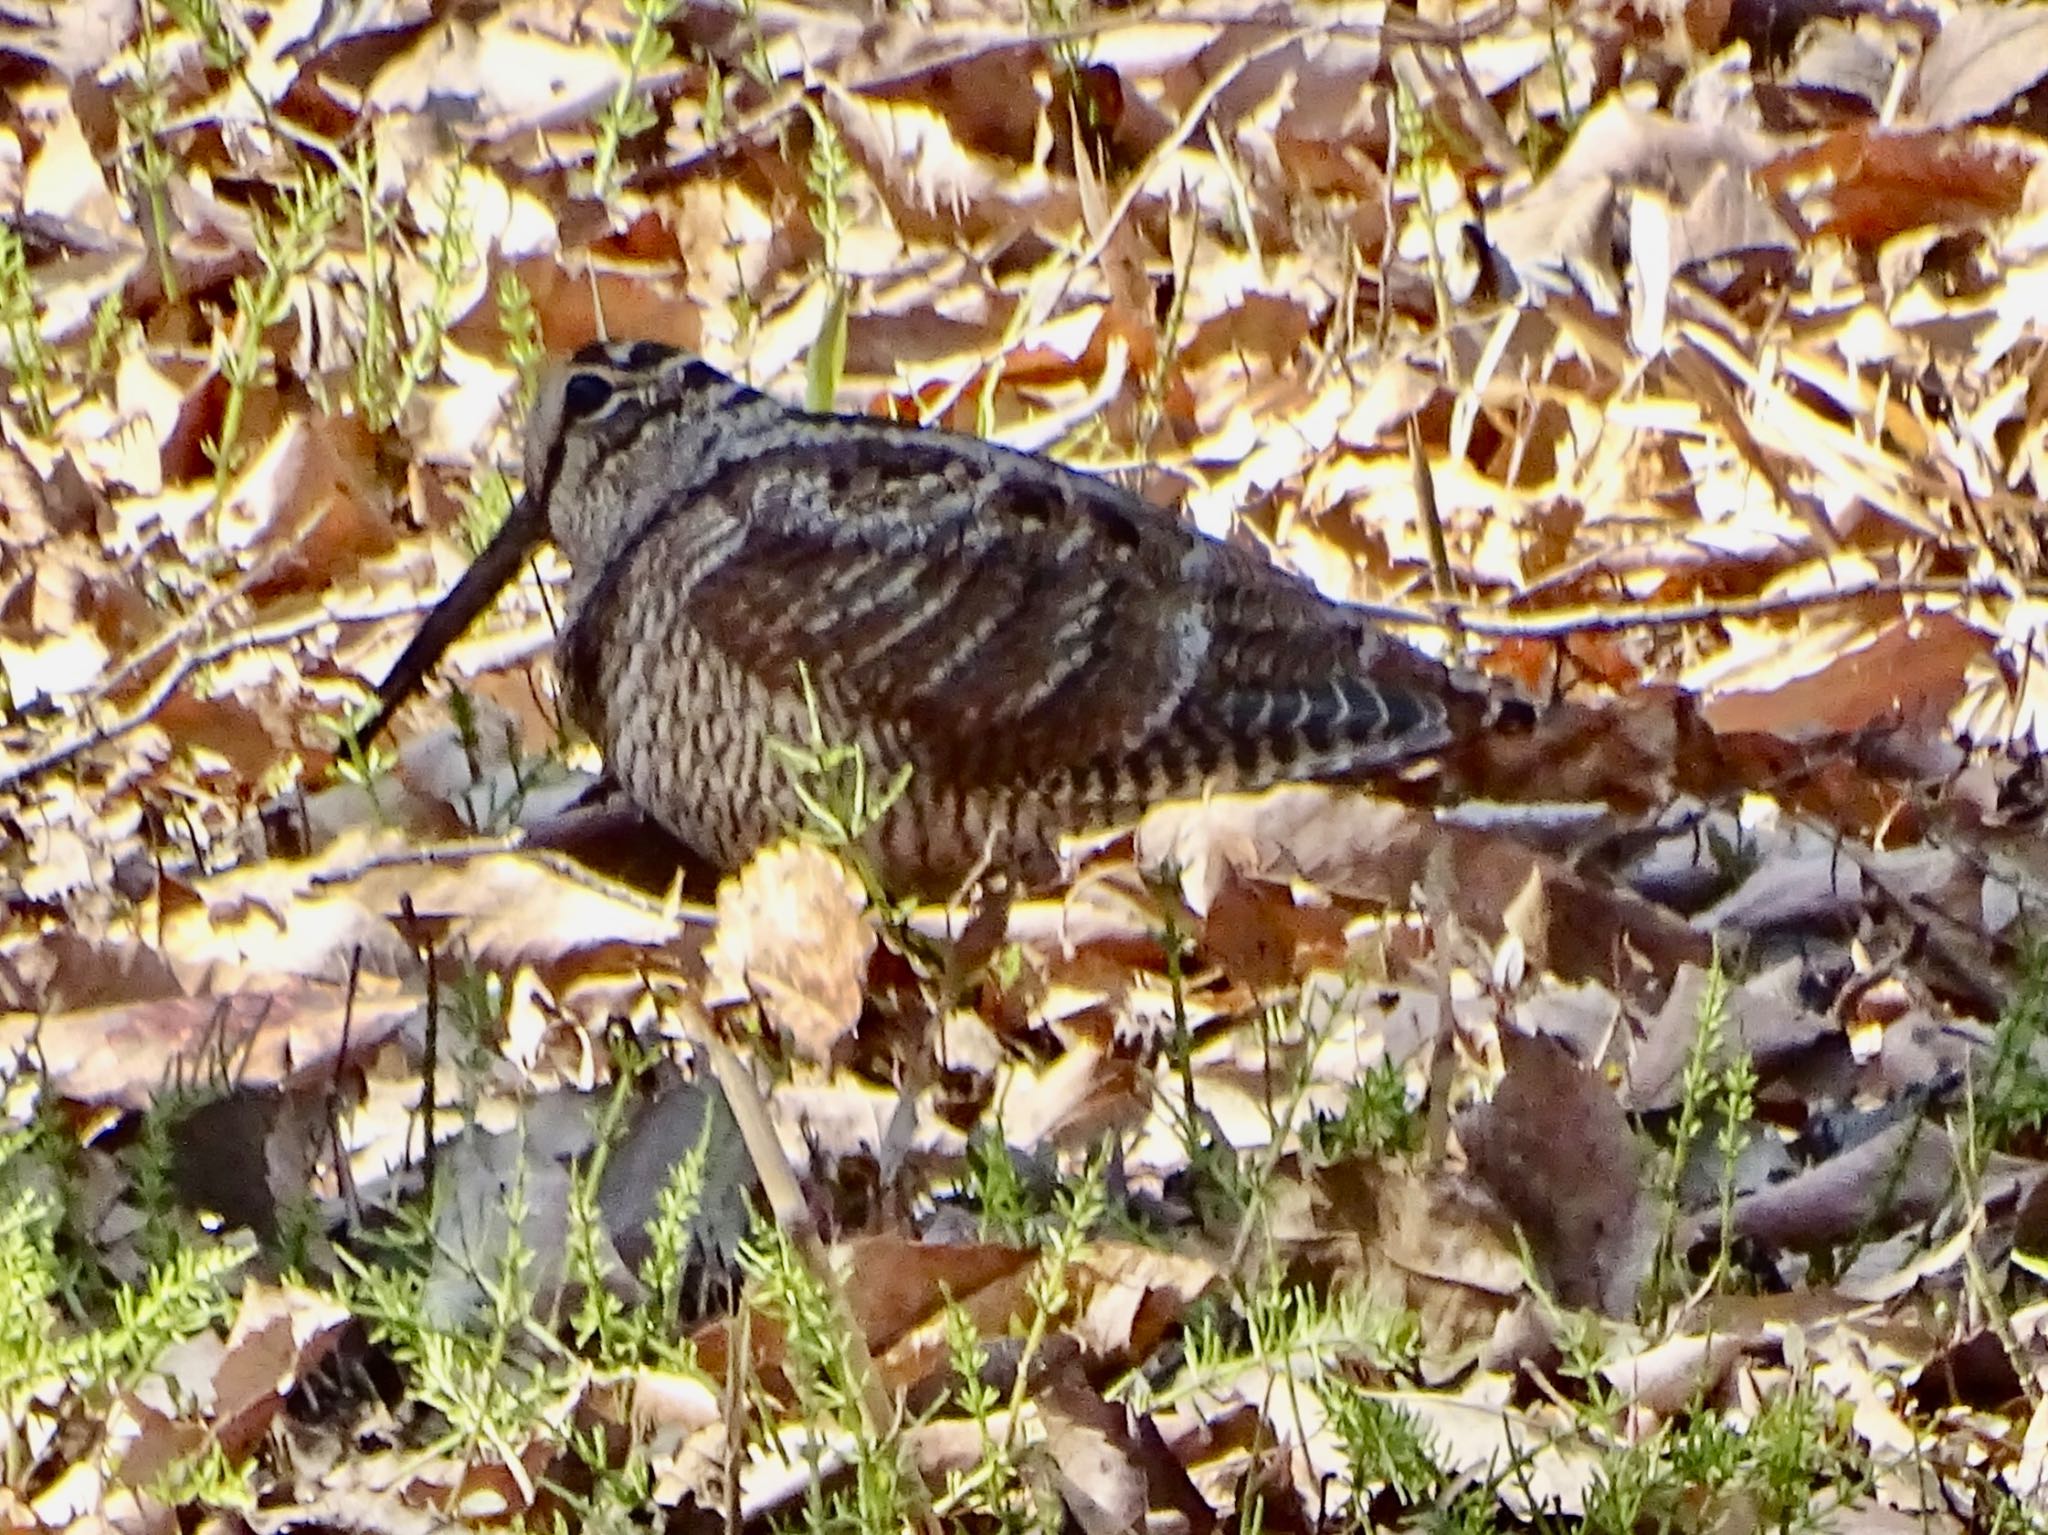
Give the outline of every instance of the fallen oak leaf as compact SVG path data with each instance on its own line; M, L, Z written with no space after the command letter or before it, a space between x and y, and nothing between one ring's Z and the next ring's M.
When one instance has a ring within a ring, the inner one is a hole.
M751 997L759 1003L769 1022L788 1035L798 1052L819 1063L828 1063L835 1046L859 1022L868 963L877 939L864 891L846 866L815 845L787 840L764 850L718 888L716 931L707 952L708 971L707 1002L732 1002Z
M1640 1148L1612 1090L1556 1039L1503 1030L1499 1038L1508 1070L1492 1100L1460 1117L1458 1130L1473 1171L1520 1226L1547 1284L1565 1305L1595 1307L1612 1316L1628 1316L1647 1269L1649 1229L1643 1191Z

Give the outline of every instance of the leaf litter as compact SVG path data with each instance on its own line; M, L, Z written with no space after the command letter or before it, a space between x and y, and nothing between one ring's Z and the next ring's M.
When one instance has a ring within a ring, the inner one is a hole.
M1952 0L1915 17L1714 6L928 7L915 18L804 5L158 5L18 5L0 18L0 789L8 899L0 943L7 1277L5 1519L13 1527L590 1518L600 1484L683 1519L819 1521L890 1471L903 1523L1316 1527L1588 1525L2038 1528L2048 1448L2039 820L2041 515L2039 22L2026 7ZM1157 809L1129 834L1078 847L1060 888L903 913L812 841L776 850L722 887L583 807L599 765L564 729L548 651L565 571L538 558L367 759L342 729L504 507L533 360L604 334L667 339L792 400L843 304L838 406L976 430L1112 475L1554 708L1535 748L1445 764L1469 802L1308 787ZM154 1332L118 1303L144 1293L192 1308Z

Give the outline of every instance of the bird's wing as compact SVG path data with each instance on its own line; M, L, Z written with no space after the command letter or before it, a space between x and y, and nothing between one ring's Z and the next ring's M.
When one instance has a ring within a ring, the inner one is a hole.
M716 486L661 510L602 573L586 605L617 644L635 628L618 606L654 593L707 644L772 689L796 689L801 666L836 713L903 743L915 765L965 784L1016 784L1062 769L1115 793L1114 779L1137 774L1151 792L1188 791L1214 776L1238 785L1364 770L1433 749L1445 739L1442 669L1254 556L1210 541L1104 481L967 439L878 427L735 465Z

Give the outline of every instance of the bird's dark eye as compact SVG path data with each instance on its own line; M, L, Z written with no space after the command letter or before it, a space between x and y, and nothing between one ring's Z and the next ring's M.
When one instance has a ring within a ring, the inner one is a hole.
M570 375L563 385L563 420L589 419L603 410L615 393L613 380L602 373L578 370Z
M623 359L623 366L628 369L638 371L652 370L675 354L675 349L662 343L645 340L633 342L626 348Z

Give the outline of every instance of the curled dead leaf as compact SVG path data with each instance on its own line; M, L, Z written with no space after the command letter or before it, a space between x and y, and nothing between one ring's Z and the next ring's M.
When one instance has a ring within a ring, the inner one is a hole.
M708 951L710 1001L733 1001L752 996L776 1028L787 1033L800 1053L823 1063L861 1015L863 982L877 938L864 891L843 864L815 845L790 841L766 848L720 887L717 898L717 930Z

